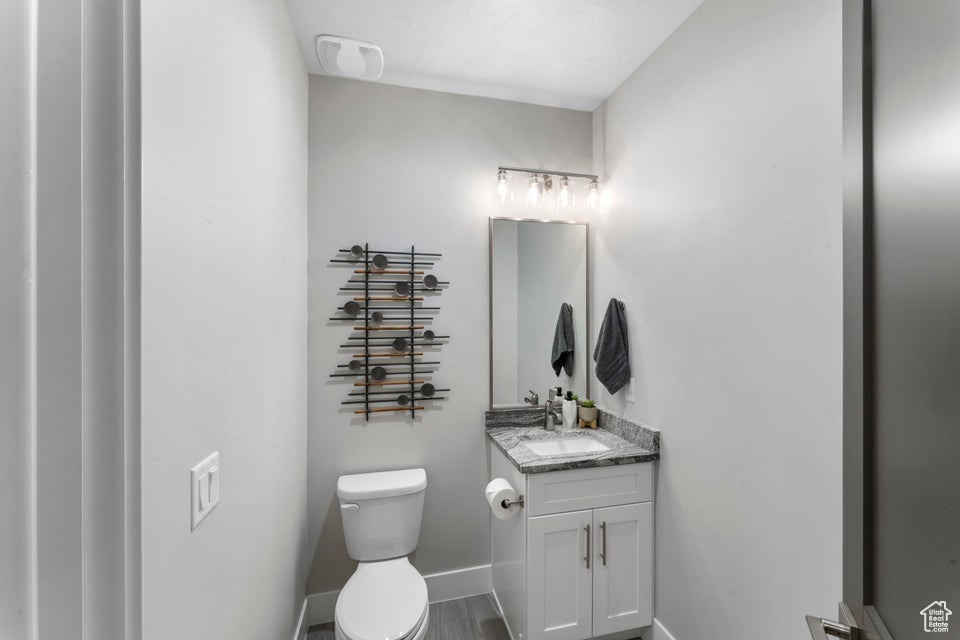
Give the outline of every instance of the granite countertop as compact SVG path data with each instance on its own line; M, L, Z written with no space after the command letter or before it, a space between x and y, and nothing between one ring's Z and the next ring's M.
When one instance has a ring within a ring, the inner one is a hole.
M609 423L610 429L602 427L595 430L578 428L549 431L543 428L543 409L519 409L515 410L487 412L485 422L487 436L506 456L519 471L526 474L647 462L659 459L659 432L629 422L605 412L601 412L600 424ZM607 451L587 453L550 455L538 455L525 446L524 442L569 437L591 437L609 447Z

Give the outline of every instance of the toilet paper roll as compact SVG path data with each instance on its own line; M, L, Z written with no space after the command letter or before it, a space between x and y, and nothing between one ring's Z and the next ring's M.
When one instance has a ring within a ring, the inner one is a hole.
M508 481L502 478L495 478L486 486L485 493L486 499L495 517L499 519L504 520L516 515L520 509L520 505L515 504L505 509L502 504L504 500L516 500L517 494Z

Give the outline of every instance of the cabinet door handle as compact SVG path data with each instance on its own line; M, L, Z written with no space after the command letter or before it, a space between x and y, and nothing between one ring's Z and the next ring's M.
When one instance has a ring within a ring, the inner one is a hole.
M591 548L591 525L587 524L584 528L586 535L586 554L584 558L586 564L586 568L590 570L591 562L590 564Z
M606 566L607 562L607 548L606 550L607 542L607 531L606 522L604 521L600 523L601 535L601 548L600 557L602 561L603 566Z

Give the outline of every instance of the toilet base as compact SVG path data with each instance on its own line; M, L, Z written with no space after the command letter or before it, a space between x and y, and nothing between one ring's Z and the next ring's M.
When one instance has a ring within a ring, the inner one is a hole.
M421 623L416 631L412 634L400 640L423 640L426 635L428 627L430 614L429 605ZM339 627L335 625L335 640L352 640L341 633Z

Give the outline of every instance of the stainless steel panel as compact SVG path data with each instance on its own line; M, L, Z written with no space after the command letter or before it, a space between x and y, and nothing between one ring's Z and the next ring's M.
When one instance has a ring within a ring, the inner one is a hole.
M865 495L864 490L865 448L865 395L864 372L869 349L865 348L864 245L865 198L864 187L865 170L864 163L864 105L869 106L869 99L864 101L863 68L865 59L864 44L864 0L843 0L843 173L843 490L843 598L855 612L862 611L864 600L865 553L864 532Z
M896 640L925 637L921 610L935 600L946 600L958 613L952 624L960 628L960 476L958 458L960 451L960 3L941 0L880 0L874 3L874 91L875 377L875 449L873 603Z

